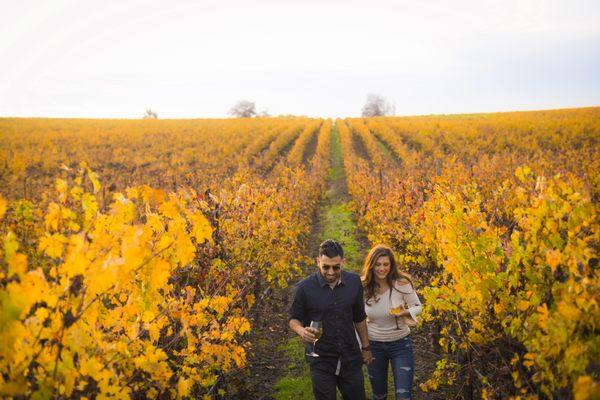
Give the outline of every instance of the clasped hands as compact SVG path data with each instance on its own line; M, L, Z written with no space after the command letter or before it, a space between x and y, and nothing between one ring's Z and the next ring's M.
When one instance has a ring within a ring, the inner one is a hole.
M375 358L374 358L370 349L371 348L365 349L363 347L362 351L362 355L363 361L365 364L369 364L374 361Z

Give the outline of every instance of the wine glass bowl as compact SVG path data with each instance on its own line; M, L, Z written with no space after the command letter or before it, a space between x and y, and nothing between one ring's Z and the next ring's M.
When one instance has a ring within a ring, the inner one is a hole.
M402 314L403 308L399 306L398 307L394 307L389 309L389 313L394 316L398 316Z

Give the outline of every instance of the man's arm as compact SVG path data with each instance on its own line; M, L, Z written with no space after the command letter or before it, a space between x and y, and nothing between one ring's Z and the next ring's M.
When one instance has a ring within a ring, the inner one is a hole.
M365 306L363 298L363 289L362 284L359 280L359 290L353 306L353 318L354 326L358 334L361 343L363 360L367 364L371 363L374 359L372 355L369 343L367 325L367 316L365 310Z
M296 290L294 294L294 298L290 307L289 325L290 329L300 336L301 339L306 342L312 343L317 339L315 338L313 328L307 327L309 328L304 327L301 321L305 318L307 312L306 307L306 299L305 294L301 287L296 287Z
M374 359L369 343L367 327L366 318L360 322L355 322L354 325L360 339L362 351L363 363L370 364Z
M361 348L364 348L369 346L368 332L367 329L366 318L362 321L354 324L356 330L360 339L361 344Z

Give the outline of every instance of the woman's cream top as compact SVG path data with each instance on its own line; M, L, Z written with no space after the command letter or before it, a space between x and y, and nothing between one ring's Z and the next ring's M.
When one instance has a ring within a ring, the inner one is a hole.
M387 342L402 339L410 333L410 328L405 324L404 319L410 317L398 317L394 316L389 313L390 308L394 308L399 306L403 309L406 302L411 317L416 321L417 315L421 314L422 306L417 294L410 283L402 284L397 282L396 285L397 290L391 290L391 298L389 290L382 294L377 294L369 300L370 305L365 304L365 309L367 316L367 321L368 335L370 340Z

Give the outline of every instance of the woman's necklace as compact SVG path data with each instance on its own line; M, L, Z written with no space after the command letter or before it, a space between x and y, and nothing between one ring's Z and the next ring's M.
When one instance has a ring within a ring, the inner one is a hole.
M378 284L376 288L376 292L380 295L386 293L390 289L387 283L388 282L382 283L384 284L378 283Z

